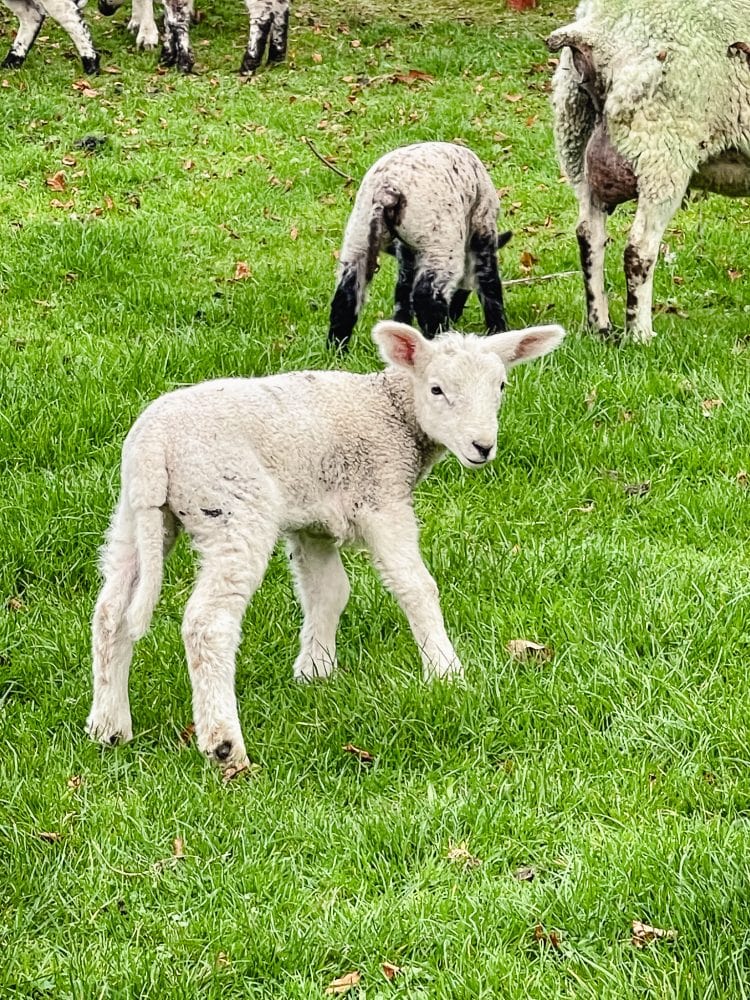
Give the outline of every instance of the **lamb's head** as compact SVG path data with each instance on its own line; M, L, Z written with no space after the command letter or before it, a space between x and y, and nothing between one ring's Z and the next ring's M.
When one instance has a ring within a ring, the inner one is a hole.
M427 436L448 449L468 468L480 467L493 459L496 452L498 415L508 370L517 364L537 358L555 349L566 334L561 326L544 326L506 332L487 337L449 332L429 341L409 325L384 320L374 327L373 336L385 360L409 374L412 380L417 423Z

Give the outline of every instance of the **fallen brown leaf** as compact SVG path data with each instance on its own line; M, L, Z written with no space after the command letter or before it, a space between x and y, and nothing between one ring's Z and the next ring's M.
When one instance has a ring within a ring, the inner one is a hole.
M481 859L471 854L467 847L466 841L450 847L446 856L448 860L460 866L465 870L476 868L482 865Z
M53 175L46 178L46 185L52 190L60 192L64 191L66 187L66 176L63 170L57 172Z
M403 968L387 962L383 962L381 965L381 969L386 978L391 981L395 979L399 974L403 972Z
M361 763L370 763L374 762L374 756L369 751L361 749L352 744L348 743L343 746L342 750L347 753L357 757Z
M536 872L534 868L530 866L522 866L514 871L513 876L516 880L521 881L529 882L533 881L536 876Z
M298 237L299 233L298 228L294 225L290 230L290 238L292 241L296 241Z
M317 64L318 64L322 63L323 59L322 55L320 53L316 52L312 54L312 61Z
M118 66L114 65L110 65L102 68L101 72L106 73L112 75L119 75L122 71Z
M523 98L522 94L504 94L506 101L513 103L520 102Z
M526 250L520 254L520 264L522 269L527 272L531 270L534 264L538 263L538 258L528 251Z
M71 790L76 790L81 787L83 779L80 775L73 775L68 779L67 784L67 788Z
M743 272L739 271L740 270L730 268L727 272L728 276L731 281L735 281L739 279L743 276Z
M329 996L342 994L347 992L354 987L360 984L361 980L361 976L359 972L355 970L335 979L331 982L325 990L325 995Z
M195 164L193 160L188 159L182 162L182 168L187 171L191 171L195 168Z
M541 662L552 660L554 654L552 649L543 644L521 638L510 640L506 645L506 649L513 659L520 661L524 661L535 660Z
M238 281L246 279L250 277L252 272L247 263L248 262L240 261L236 263L234 275L232 281Z
M544 945L547 945L557 951L561 951L561 940L558 932L554 930L547 932L541 924L537 924L534 929L533 935L534 941Z
M69 154L65 154L61 159L62 164L66 166L73 167L77 166L77 162L76 158Z
M80 79L73 82L72 87L75 90L81 93L85 97L92 98L99 96L100 92L94 88L92 88L86 79Z
M622 488L625 494L629 496L644 496L650 492L651 486L651 482L649 481L637 482L639 483L622 484Z
M704 399L701 404L702 413L704 417L709 417L714 410L724 405L724 401L719 398L714 399Z
M677 937L677 930L666 930L648 925L633 919L631 931L631 944L637 948L642 949L652 942L656 940L674 941Z
M46 831L44 832L39 832L38 837L42 840L48 843L55 843L61 840L61 834L57 832Z
M743 487L747 487L750 480L747 470L740 470L735 477L737 484Z
M15 596L8 599L6 603L6 608L10 611L16 612L21 610L24 606L23 601L18 597Z
M434 82L434 77L427 73L416 69L410 69L407 71L394 73L389 78L392 83L399 83L407 85L411 85L417 82L423 82L430 83Z
M175 859L185 859L184 846L184 841L180 836L173 839L172 848L172 852Z
M196 730L194 723L190 722L180 733L179 738L180 743L184 746L188 746L191 742Z

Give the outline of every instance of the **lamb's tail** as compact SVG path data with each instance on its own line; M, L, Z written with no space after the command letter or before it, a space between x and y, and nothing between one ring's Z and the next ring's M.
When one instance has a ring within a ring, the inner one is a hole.
M387 187L377 191L373 197L358 197L346 228L339 259L337 283L331 306L328 339L331 345L345 349L364 303L366 291L378 267L378 255L395 238L396 228L404 205L401 193Z

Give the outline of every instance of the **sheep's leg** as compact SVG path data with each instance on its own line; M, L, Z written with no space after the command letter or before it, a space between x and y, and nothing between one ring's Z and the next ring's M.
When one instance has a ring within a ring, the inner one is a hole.
M267 40L274 20L274 5L273 0L245 0L250 22L249 35L247 47L241 63L240 73L246 75L255 72L261 64L266 47Z
M679 206L685 192L681 191L679 196L669 201L654 203L643 197L639 198L637 210L624 254L624 264L627 288L626 331L635 343L647 343L653 338L652 318L653 277L660 244L666 227Z
M439 271L423 266L418 269L415 280L413 294L413 306L420 328L427 339L435 337L440 331L450 328L449 308L457 283L453 270Z
M462 288L457 288L452 297L449 309L449 316L452 324L459 321L463 313L465 306L470 294L470 290Z
M92 624L93 682L93 702L87 723L87 731L92 738L109 745L132 739L132 727L129 704L128 681L134 643L128 621L128 612L136 587L138 571L133 514L121 501L115 514L102 557L104 583L97 601ZM177 531L174 517L166 510L163 514L163 558L168 555L174 543Z
M508 330L504 309L502 288L497 261L497 233L493 233L485 235L477 233L472 237L471 246L474 257L474 269L478 292L483 309L488 333L492 334Z
M587 184L583 183L576 188L579 201L579 216L576 230L587 305L587 319L589 327L604 336L609 336L611 332L607 297L604 285L604 267L607 236L606 229L606 213L594 200Z
M160 61L166 66L176 66L182 73L191 73L194 64L194 60L189 37L189 30L193 4L191 0L164 0L164 38Z
M371 553L373 561L386 587L391 591L409 621L412 633L421 653L425 680L463 676L463 669L445 630L437 585L424 564L419 547L418 525L411 507L382 511L376 516L372 515L363 522L363 537Z
M66 31L72 40L81 59L83 69L86 74L95 74L99 72L99 56L94 47L89 27L83 17L81 8L72 0L44 0L44 6L46 13Z
M157 47L159 40L159 35L153 12L153 0L133 0L131 17L127 26L127 30L136 35L136 45L137 49L152 50Z
M346 350L364 300L365 278L364 269L361 260L349 263L344 263L341 267L330 309L328 340L329 345Z
M336 633L340 617L348 601L350 586L338 549L331 540L296 533L289 538L288 550L298 595L304 614L304 619L300 637L300 652L295 662L293 672L296 680L303 681L329 677L336 668Z
M119 8L123 5L124 0L98 0L98 9L101 14L108 17L114 15ZM135 8L135 0L133 5Z
M395 253L398 264L398 275L395 293L395 299L394 320L408 324L411 324L413 316L412 297L415 269L415 256L412 250L398 239L395 243Z
M268 64L282 63L286 59L288 40L288 31L290 12L289 0L276 0L274 7L274 14L268 46Z
M248 762L239 720L235 690L235 659L241 636L241 623L247 604L262 580L276 537L275 529L269 524L256 523L245 538L237 535L237 524L223 545L211 546L210 541L201 546L202 562L195 588L188 602L182 629L193 693L193 717L199 749L217 762L229 777L246 766Z
M3 68L19 68L23 63L38 34L45 17L44 12L40 6L32 0L5 0L7 7L15 14L19 21L19 29L8 53L2 63Z

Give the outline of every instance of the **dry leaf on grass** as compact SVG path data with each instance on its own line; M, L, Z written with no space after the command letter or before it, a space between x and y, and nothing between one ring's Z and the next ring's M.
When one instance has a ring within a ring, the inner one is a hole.
M359 748L352 744L348 743L343 746L342 750L346 753L356 756L361 763L370 763L374 762L374 756L369 751Z
M66 176L63 170L57 172L53 175L46 178L46 185L52 190L60 192L64 191L66 187Z
M45 831L44 832L40 832L36 835L43 841L49 843L55 843L61 840L61 835L59 832Z
M297 227L293 226L290 230L289 236L292 241L296 241L299 235L299 231Z
M650 492L651 486L650 480L636 483L623 484L622 489L627 496L644 496Z
M397 976L403 972L403 968L387 962L383 962L381 965L381 969L386 978L390 981L394 980Z
M736 269L730 268L727 272L728 276L731 281L735 281L739 279L743 276L743 272Z
M557 951L561 951L561 939L559 933L554 930L547 932L541 924L537 924L534 929L533 934L534 941L540 944L549 946Z
M184 846L184 840L180 837L175 837L172 844L172 852L175 859L185 859Z
M513 876L516 880L524 882L532 882L536 876L536 870L531 866L523 866L518 868L513 872Z
M520 101L524 98L522 94L504 94L505 100L511 103L515 103Z
M220 968L227 967L231 965L231 961L227 953L221 950L217 955L215 961L215 967Z
M521 638L510 640L506 645L506 649L513 659L520 661L524 661L535 660L539 662L545 662L551 660L554 654L553 650L545 645Z
M525 249L520 256L520 265L522 269L528 273L539 260L532 253Z
M635 947L640 949L644 948L653 941L657 940L674 941L677 937L677 930L666 930L648 925L637 920L633 920L631 931L631 944Z
M704 417L708 417L712 415L713 411L724 405L724 401L718 397L714 399L704 399L701 404L702 414Z
M194 723L190 722L181 732L179 736L179 741L181 745L186 746L190 745L196 730Z
M61 157L62 164L69 167L73 167L77 166L77 162L76 158L71 155L67 154Z
M72 88L88 98L93 98L99 96L99 91L91 87L87 79L80 79L73 82Z
M317 64L318 64L322 63L323 59L322 55L320 53L316 52L312 54L312 61Z
M71 790L76 790L81 787L83 780L81 775L73 775L68 779L67 784L67 788Z
M24 606L23 602L19 597L15 597L15 596L8 599L6 603L6 606L9 611L16 612L21 610Z
M747 487L749 482L749 476L747 470L740 470L735 477L737 484L743 487Z
M482 863L481 859L471 854L467 847L467 842L462 842L457 845L450 846L446 856L448 860L460 866L465 870L468 870L480 867Z
M250 277L252 272L246 261L238 261L236 264L234 274L231 280L238 281L246 279Z
M359 972L355 970L333 980L325 990L325 995L330 996L344 994L354 987L359 985L361 980L361 976Z
M399 83L409 85L420 82L433 83L435 78L429 74L416 69L410 69L405 72L399 72L392 74L389 78L392 83Z

